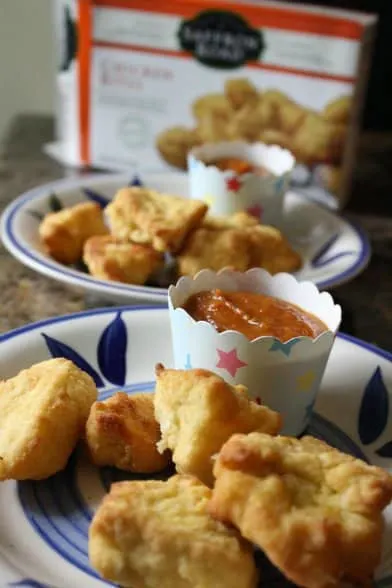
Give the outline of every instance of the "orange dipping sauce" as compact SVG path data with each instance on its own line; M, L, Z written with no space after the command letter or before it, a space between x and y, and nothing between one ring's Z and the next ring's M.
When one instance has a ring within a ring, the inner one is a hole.
M251 341L261 336L272 336L284 343L294 337L303 336L315 338L323 332L327 331L328 327L318 318L295 305L273 297L260 294L245 292L229 292L216 289L193 294L186 302L183 307L190 316L197 321L205 321L213 325L218 332L233 330L240 332Z
M260 166L256 166L244 160L236 158L221 158L223 159L215 160L208 163L212 164L222 171L226 171L229 170L234 171L237 175L241 175L247 173L254 173L258 175L265 176L272 175L266 169Z

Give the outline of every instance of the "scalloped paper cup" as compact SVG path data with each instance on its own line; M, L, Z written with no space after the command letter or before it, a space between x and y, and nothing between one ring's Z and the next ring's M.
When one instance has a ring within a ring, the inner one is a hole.
M205 201L209 206L210 213L216 215L228 215L245 210L257 217L265 224L280 226L282 221L284 197L287 191L295 161L294 156L288 151L278 146L259 143L249 144L245 142L224 142L215 144L206 144L191 150L188 156L188 169L190 194L191 198ZM251 172L240 175L231 170L222 171L210 162L229 157L242 159L254 165L265 168L270 174L263 176Z
M299 282L290 274L283 273L272 276L264 270L256 268L243 273L226 270L217 273L204 269L193 278L183 277L175 285L170 287L168 296L175 367L179 369L202 368L215 372L231 384L244 384L254 399L279 412L283 418L283 434L298 436L304 431L309 422L313 407L341 319L341 307L335 304L330 294L325 292L320 293L312 282ZM305 336L293 338L283 343L274 337L263 336L251 341L238 331L227 331L220 333L207 322L194 320L182 307L188 298L195 293L216 288L231 291L245 291L266 294L293 303L322 320L328 329L314 339Z

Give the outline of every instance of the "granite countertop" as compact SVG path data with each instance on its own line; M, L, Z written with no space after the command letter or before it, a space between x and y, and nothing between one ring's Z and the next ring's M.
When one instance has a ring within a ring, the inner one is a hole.
M331 292L343 308L344 316L342 330L388 350L392 348L390 336L392 329L392 273L391 269L392 253L392 137L383 135L367 136L363 138L358 156L350 202L345 212L348 217L358 223L369 233L373 254L368 268L352 282L338 287ZM78 311L93 305L103 305L104 301L95 299L74 287L69 287L42 276L24 267L0 246L0 287L2 294L0 312L0 333L30 322L52 316ZM23 116L15 120L0 156L0 211L11 201L23 192L37 185L57 179L71 173L42 153L42 145L53 138L53 122L50 118L34 116Z

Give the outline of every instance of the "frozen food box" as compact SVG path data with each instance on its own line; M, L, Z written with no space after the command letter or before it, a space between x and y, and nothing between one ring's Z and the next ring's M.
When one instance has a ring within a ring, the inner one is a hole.
M369 14L286 3L250 0L236 2L192 0L57 0L56 19L60 51L58 76L57 140L46 150L66 164L118 170L131 170L137 173L186 170L189 150L205 143L228 141L259 142L278 145L292 152L297 162L291 181L295 189L333 206L343 207L347 202L362 108L371 56L376 17Z

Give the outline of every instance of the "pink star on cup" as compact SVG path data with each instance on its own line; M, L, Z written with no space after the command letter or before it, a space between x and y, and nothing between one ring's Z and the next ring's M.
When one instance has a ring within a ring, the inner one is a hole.
M260 205L255 204L247 209L247 211L250 215L254 216L259 219L261 219L263 212L263 207Z
M233 349L227 352L223 350L217 349L217 352L219 356L219 360L215 366L224 369L226 369L231 376L234 377L239 369L248 365L248 364L239 359L237 354L237 350Z
M226 185L227 189L234 192L238 192L239 191L241 187L241 183L238 178L239 177L234 176L226 179Z

